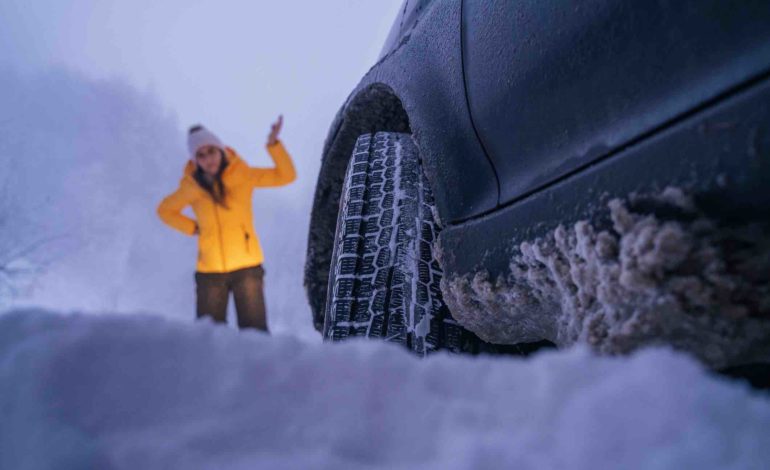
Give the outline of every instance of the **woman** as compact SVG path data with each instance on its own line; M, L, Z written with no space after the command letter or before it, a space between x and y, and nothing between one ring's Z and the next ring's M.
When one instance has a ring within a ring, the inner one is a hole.
M267 141L267 150L275 163L275 168L250 168L232 148L224 146L218 137L202 126L193 126L188 132L188 147L191 157L186 166L178 189L161 202L156 212L165 223L187 235L198 236L198 258L195 276L197 297L197 318L207 316L220 323L225 323L229 292L234 295L239 328L255 328L267 332L266 312L263 291L263 252L253 226L252 203L253 188L287 185L297 177L290 157L278 137L282 124L282 115L273 125ZM189 205L194 210L195 220L182 214L182 210Z

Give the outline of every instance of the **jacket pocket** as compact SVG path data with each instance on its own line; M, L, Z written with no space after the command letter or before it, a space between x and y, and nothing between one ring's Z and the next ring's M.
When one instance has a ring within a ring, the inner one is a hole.
M245 246L247 255L248 254L250 254L250 235L248 231L244 226L241 226L244 236Z

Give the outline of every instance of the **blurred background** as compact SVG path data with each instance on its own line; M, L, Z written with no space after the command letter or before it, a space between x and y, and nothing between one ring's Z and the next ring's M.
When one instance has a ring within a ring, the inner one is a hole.
M271 124L280 113L286 118L282 137L297 166L298 179L292 186L254 191L255 226L266 252L266 292L270 330L317 341L301 281L310 209L323 143L334 115L362 76L375 62L402 0L163 1L49 0L3 0L0 4L0 311L14 307L38 306L64 312L77 311L98 314L148 312L188 322L194 319L196 240L165 227L154 214L158 202L177 187L186 159L186 130L192 124L203 123L255 167L273 164L263 147Z

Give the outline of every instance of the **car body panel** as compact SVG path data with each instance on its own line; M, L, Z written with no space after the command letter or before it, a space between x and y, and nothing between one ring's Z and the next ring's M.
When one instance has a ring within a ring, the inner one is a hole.
M413 136L420 149L425 171L432 185L441 221L448 222L466 219L493 209L497 206L498 192L496 175L477 138L469 117L462 72L461 40L461 0L408 1L400 43L366 74L351 95L348 104L361 92L373 84L379 83L390 87L401 101L408 115Z
M500 180L500 205L504 205L582 168L738 85L765 72L770 66L770 3L764 0L735 2L692 0L665 2L621 2L610 0L595 0L576 2L487 0L483 2L464 1L463 36L464 68L473 122Z
M719 101L678 121L659 133L624 149L581 172L573 174L546 188L481 218L445 228L439 236L440 251L444 253L442 264L447 279L485 270L492 279L508 275L511 256L522 242L535 240L560 225L569 226L581 220L587 220L601 224L601 214L608 212L606 204L612 198L626 199L633 194L656 194L668 186L676 187L693 196L697 205L711 218L725 224L770 223L770 184L770 74L766 74Z
M404 33L410 31L421 17L423 13L434 0L404 0L395 19L384 44L380 55L380 59L393 50L404 36Z
M396 17L393 22L382 48L378 60L380 60L395 48L401 38L401 28L403 21L404 11L410 0L404 0L404 1L400 8Z

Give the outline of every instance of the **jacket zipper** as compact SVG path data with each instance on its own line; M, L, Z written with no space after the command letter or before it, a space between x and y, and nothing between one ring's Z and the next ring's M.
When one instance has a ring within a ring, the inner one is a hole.
M221 225L217 207L216 206L216 202L214 202L214 210L217 226L219 238L219 243L221 259L222 266L223 272L227 272L226 264L225 259L224 248Z

